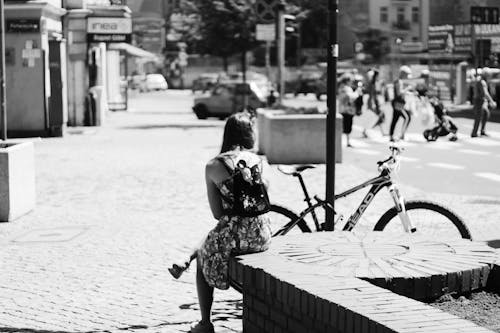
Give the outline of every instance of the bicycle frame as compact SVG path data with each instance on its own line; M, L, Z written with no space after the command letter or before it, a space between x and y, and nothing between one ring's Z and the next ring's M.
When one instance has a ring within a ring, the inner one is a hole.
M351 231L356 225L367 208L374 198L382 188L387 187L391 188L393 184L390 174L386 171L382 171L380 175L352 188L334 196L334 200L346 197L353 193L371 185L370 189L354 213L350 216L343 229L345 231ZM312 204L306 188L301 176L299 174L299 180L305 195L305 200L309 207L301 212L298 219L286 225L276 232L274 236L279 235L283 235L287 233L304 218L307 214L311 213L318 232L322 230L314 210L320 206L326 209L330 209L335 213L334 209L329 202L315 197L318 202L316 204ZM394 195L399 196L399 192ZM399 212L401 207L397 207ZM398 204L395 198L396 204L397 206Z

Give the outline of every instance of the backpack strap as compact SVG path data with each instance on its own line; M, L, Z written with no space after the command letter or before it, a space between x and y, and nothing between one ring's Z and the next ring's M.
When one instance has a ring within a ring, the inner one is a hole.
M229 165L227 155L225 156L218 156L216 159L221 162L226 170L230 176L233 174L234 170L234 168L233 168Z

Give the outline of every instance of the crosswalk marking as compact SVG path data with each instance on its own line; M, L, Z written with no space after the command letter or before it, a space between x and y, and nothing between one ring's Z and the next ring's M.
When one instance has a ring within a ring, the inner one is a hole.
M357 148L367 148L371 147L371 145L365 141L354 139L352 139L350 140L352 145Z
M376 155L380 155L381 153L375 150L372 150L360 148L354 148L354 150L352 150L356 153L360 153L361 154L374 156Z
M465 168L465 167L460 165L454 164L443 163L437 162L433 162L431 163L427 163L428 166L445 169L452 170L464 170Z
M483 178L494 181L499 182L500 182L500 175L498 174L486 172L481 172L483 173L474 173L475 176Z
M402 156L400 156L400 160L404 162L416 162L420 161L420 159L412 157Z
M484 151L469 149L460 149L457 151L465 154L480 155L488 155L491 153Z
M499 146L500 146L500 141L495 140L493 139L482 137L477 137L473 138L468 135L458 133L458 138L460 142L464 142L470 144L482 146L486 147Z
M438 140L434 142L430 142L428 146L426 147L433 149L439 149L446 150L455 149L462 146L462 143L460 143L456 141L449 141L445 138L441 139L443 140Z

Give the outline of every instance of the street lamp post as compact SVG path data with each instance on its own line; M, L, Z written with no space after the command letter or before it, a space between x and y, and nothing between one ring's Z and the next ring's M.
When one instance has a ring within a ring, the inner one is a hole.
M337 69L338 49L337 28L338 6L338 0L328 0L329 26L329 40L327 52L328 58L327 93L327 108L328 106L326 133L326 199L334 208L335 182L335 163L336 147L335 143L336 139L336 111ZM325 230L334 231L334 212L327 209L326 213Z
M1 128L1 139L5 141L7 138L7 119L6 100L5 67L5 28L4 5L4 0L0 0L0 116L2 125Z

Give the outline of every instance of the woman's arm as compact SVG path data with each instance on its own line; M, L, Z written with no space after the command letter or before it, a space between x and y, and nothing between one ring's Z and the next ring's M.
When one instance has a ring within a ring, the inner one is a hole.
M220 174L221 172L219 162L215 160L211 160L206 166L205 173L205 177L207 189L207 195L210 207L213 215L215 219L219 219L223 213L222 201L219 190L215 184L221 178Z

